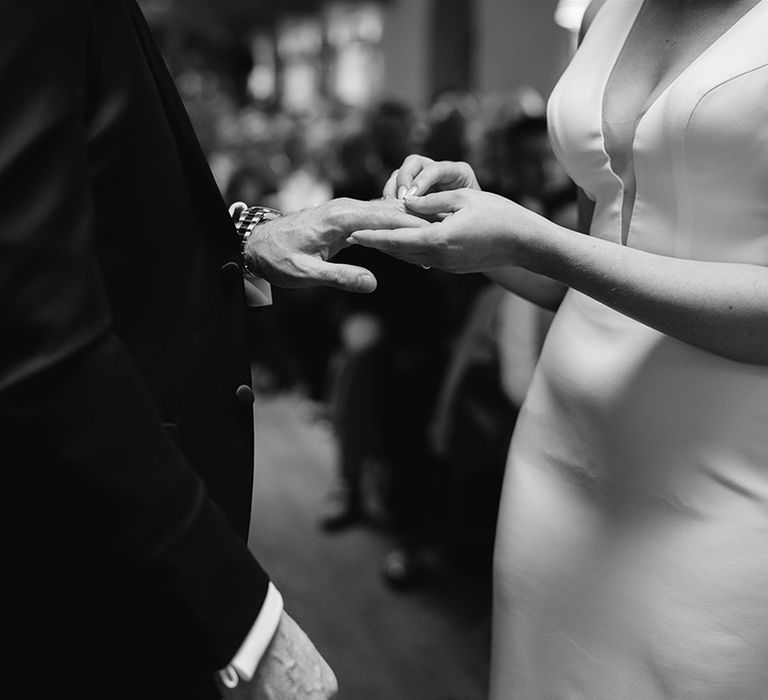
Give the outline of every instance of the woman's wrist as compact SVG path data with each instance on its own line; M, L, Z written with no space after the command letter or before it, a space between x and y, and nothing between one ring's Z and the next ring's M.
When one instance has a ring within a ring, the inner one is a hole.
M567 274L573 237L578 234L536 214L532 215L537 218L532 224L531 229L528 233L531 242L528 248L528 254L517 264L531 272L567 283L564 278Z

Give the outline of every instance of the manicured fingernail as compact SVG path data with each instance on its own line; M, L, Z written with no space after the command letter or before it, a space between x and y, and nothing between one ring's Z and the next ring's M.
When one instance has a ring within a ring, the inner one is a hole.
M358 284L359 288L364 289L369 289L373 287L374 283L374 278L370 274L362 273L358 277Z
M407 192L405 195L406 198L414 197L418 195L419 188L416 186L412 186Z
M405 186L400 186L398 190L398 198L401 199L406 195L407 189Z

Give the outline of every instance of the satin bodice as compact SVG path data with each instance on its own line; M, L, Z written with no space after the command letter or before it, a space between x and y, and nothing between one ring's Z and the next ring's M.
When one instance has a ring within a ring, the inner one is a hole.
M640 118L631 146L637 192L625 244L655 253L702 260L745 262L768 265L768 36L768 3L761 1L732 26L660 93ZM606 130L611 128L603 118L604 92L613 68L643 4L643 0L608 0L596 17L579 50L552 93L548 105L550 134L556 154L572 177L596 203L591 235L621 242L623 183L613 170L605 145Z

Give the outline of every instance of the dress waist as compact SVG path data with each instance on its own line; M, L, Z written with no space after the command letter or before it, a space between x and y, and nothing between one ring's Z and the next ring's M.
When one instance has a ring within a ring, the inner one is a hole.
M552 324L519 419L512 450L518 459L560 470L592 489L623 487L652 498L656 495L683 504L720 497L713 493L725 489L768 512L768 367L731 361L667 336L571 289L566 296Z

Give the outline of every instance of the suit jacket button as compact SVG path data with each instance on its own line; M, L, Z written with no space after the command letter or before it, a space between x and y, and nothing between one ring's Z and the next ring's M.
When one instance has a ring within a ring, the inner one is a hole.
M221 265L219 272L223 281L228 282L233 282L237 280L242 280L242 272L239 264L235 262L231 261Z
M251 388L244 384L239 386L236 390L235 395L237 399L240 403L244 405L248 405L253 404L255 399L254 394Z

